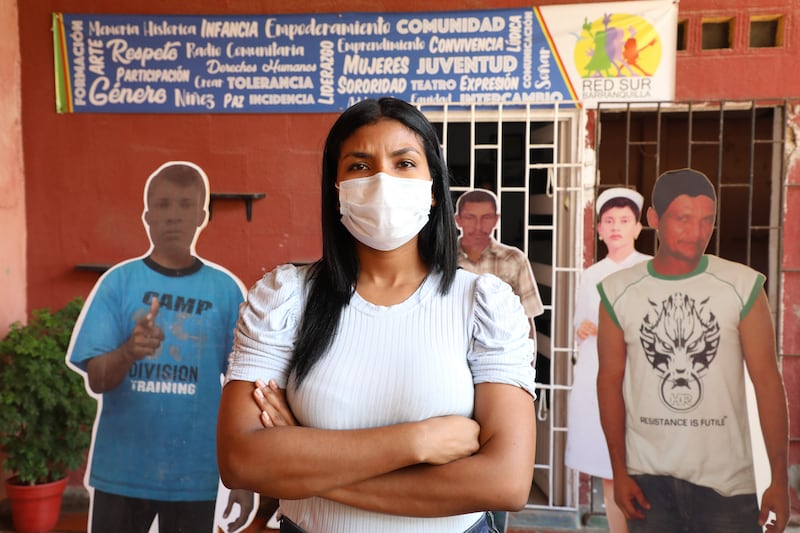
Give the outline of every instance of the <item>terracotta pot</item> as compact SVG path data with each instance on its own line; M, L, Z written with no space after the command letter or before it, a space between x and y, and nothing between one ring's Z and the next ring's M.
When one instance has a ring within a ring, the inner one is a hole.
M67 484L67 478L50 483L35 485L21 485L15 483L16 478L11 478L6 481L6 489L11 508L12 519L15 529L18 533L45 533L51 531L56 525L59 519L63 494Z

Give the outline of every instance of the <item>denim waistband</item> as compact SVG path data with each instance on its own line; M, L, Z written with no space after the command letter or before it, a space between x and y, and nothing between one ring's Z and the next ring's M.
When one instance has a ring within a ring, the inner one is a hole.
M471 527L467 529L464 533L488 533L496 531L493 527L489 528L490 524L487 520L487 516L491 518L491 515L488 513L484 513Z

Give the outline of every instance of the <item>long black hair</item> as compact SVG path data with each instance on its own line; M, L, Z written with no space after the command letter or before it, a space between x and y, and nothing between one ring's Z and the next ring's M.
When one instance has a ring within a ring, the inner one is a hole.
M359 272L359 265L354 238L340 221L338 194L336 187L338 164L342 145L357 129L384 119L396 120L415 132L423 144L433 184L434 204L431 208L429 220L419 233L418 246L420 257L430 270L442 273L438 292L445 295L452 285L457 267L457 230L454 221L447 166L441 152L438 136L433 126L419 110L401 99L385 98L363 100L344 111L332 126L326 141L322 163L321 200L321 214L323 245L322 258L311 266L309 285L305 308L300 322L298 336L291 365L298 387L329 347L336 333L343 308L350 303Z

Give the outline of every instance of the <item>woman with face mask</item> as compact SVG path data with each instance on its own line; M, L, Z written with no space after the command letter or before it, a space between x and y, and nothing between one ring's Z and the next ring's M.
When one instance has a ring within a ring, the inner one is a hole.
M251 290L241 312L219 415L218 456L224 484L280 498L281 531L319 533L488 532L487 509L518 510L525 505L531 487L535 447L534 383L528 325L523 308L508 285L491 275L479 276L457 269L456 230L446 168L434 128L415 107L394 98L362 101L345 111L331 128L323 154L322 191L323 258L308 267L281 266L265 276Z
M571 468L602 478L605 509L611 533L627 533L626 519L614 500L611 463L603 431L600 422L596 385L599 363L597 348L597 328L600 300L597 284L610 274L652 258L637 251L634 246L642 227L639 220L644 198L639 192L626 188L617 187L604 190L596 199L597 227L598 238L606 244L607 252L605 257L585 270L577 292L574 322L575 334L579 349L568 406L568 426L565 464Z

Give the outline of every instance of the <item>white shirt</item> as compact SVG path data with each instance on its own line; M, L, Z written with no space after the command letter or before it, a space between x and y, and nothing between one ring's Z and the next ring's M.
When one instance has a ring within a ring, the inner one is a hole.
M307 269L285 265L266 275L251 290L240 317L227 378L247 381L275 379L282 388L288 385L287 398L300 425L329 429L351 429L382 426L452 414L472 417L475 384L485 382L505 383L523 388L533 395L535 372L532 366L532 348L526 314L509 285L492 275L475 275L459 269L448 295L438 293L440 276L432 272L408 300L393 306L376 306L355 294L343 310L336 335L329 349L297 390L287 376L299 322L304 308ZM299 525L312 533L403 532L411 533L464 531L479 519L480 513L437 518L415 518L372 513L320 498L281 501L281 511Z
M746 402L744 357L738 327L763 289L764 276L748 267L707 254L692 273L679 276L662 276L652 269L652 262L646 262L608 276L599 285L601 299L611 318L623 330L627 356L623 387L626 411L626 461L629 474L669 475L715 490L724 496L752 493L756 491Z

